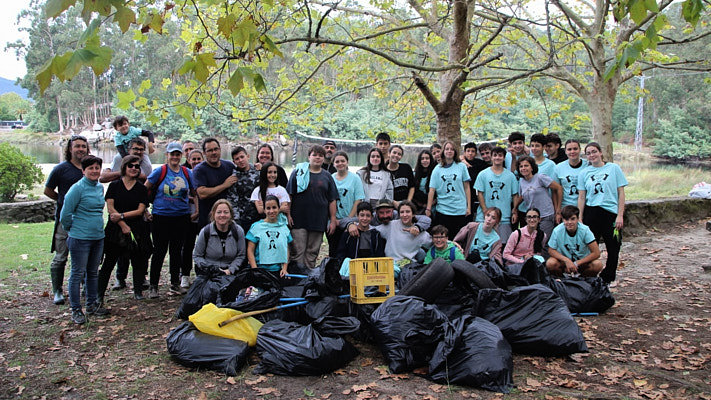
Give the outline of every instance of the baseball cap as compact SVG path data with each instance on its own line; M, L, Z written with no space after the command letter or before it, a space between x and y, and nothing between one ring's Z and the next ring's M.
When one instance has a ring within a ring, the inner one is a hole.
M180 143L176 142L172 142L168 144L166 148L166 153L171 153L175 151L178 151L182 153L182 147Z

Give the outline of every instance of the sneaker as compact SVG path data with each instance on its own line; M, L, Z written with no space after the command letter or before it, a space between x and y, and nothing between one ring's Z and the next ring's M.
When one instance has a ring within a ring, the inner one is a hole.
M150 299L154 299L159 298L159 293L157 287L150 287L148 297Z
M185 288L187 288L186 289L190 287L189 276L182 276L181 279L180 287Z
M86 323L86 318L84 314L81 310L73 310L72 312L71 319L75 324L80 325Z
M134 292L134 299L137 300L144 300L145 298L142 293L143 292Z
M91 315L102 316L109 315L110 311L102 306L101 303L94 303L87 306L87 314Z
M126 288L126 284L125 280L122 280L116 279L113 286L112 286L111 290L115 291L124 289Z
M181 295L183 295L187 293L187 289L179 285L171 285L170 290L172 292Z

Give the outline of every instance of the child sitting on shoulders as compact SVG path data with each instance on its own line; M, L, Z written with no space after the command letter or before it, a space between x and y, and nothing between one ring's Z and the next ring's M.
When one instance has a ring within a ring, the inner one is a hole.
M465 257L459 247L453 242L448 240L448 229L442 225L437 225L432 228L431 232L433 243L433 245L427 252L423 263L428 264L436 258L442 258L449 262L459 259L464 261Z
M154 135L151 131L145 130L130 126L128 118L125 116L117 116L113 122L113 126L116 131L114 137L115 146L121 157L125 157L128 153L127 146L131 139L141 136L147 136L149 142L148 144L149 154L154 153Z

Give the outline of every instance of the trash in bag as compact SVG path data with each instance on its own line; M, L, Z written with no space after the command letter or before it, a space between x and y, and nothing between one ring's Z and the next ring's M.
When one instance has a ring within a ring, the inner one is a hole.
M454 281L445 287L436 299L433 304L451 320L466 315L470 315L472 306L476 303L476 297L465 289L459 282Z
M253 372L258 374L271 373L279 375L302 376L319 375L332 372L344 366L359 354L354 346L341 337L332 337L323 335L312 325L301 325L297 323L274 320L265 324L260 331L257 338L257 351L261 359L260 363Z
M189 321L193 323L197 329L204 333L208 334L247 342L251 347L256 344L257 333L263 324L254 318L249 317L234 321L220 328L219 323L237 315L241 314L241 312L227 308L218 308L214 304L210 303L204 306L197 312L193 314L189 317Z
M249 268L238 271L235 276L237 292L234 297L228 298L223 297L223 302L217 305L245 312L260 310L270 308L278 305L281 294L281 286L278 279L268 271L260 268Z
M215 270L208 275L198 275L185 296L184 296L181 304L177 310L175 316L180 319L186 319L208 303L219 304L224 299L234 298L237 294L239 289L234 275L227 275L220 271Z
M479 291L477 304L473 309L473 315L479 316L497 325L515 352L522 354L545 356L559 356L588 351L585 340L577 324L562 299L549 288L539 284L529 286L517 287L510 291L498 289L484 289Z
M411 263L402 267L399 275L395 282L398 289L405 287L409 282L413 280L415 276L423 270L426 266L425 264L417 263Z
M211 335L201 332L190 322L186 321L171 331L166 339L168 351L177 362L187 367L214 370L232 376L236 376L238 372L247 361L250 348L246 342Z
M350 298L344 298L342 299L336 296L326 296L319 299L311 298L309 303L304 306L303 308L305 315L304 322L307 324L316 319L325 316L345 317L350 315L349 312L349 308Z
M702 182L698 183L694 185L689 193L689 197L696 198L711 199L711 184L702 181Z
M466 316L452 321L446 327L443 341L439 343L429 363L429 379L439 383L466 385L504 393L508 393L513 385L512 373L513 369L513 363L511 347L497 326L484 319L471 316Z
M431 263L420 269L416 275L408 281L406 285L401 288L399 294L407 296L414 296L422 298L429 303L433 303L442 292L451 282L454 276L454 272L449 262L441 258L436 258Z
M325 336L338 336L350 334L357 332L360 328L360 321L355 317L345 317L325 316L315 320L312 325L318 332Z
M371 316L374 311L381 305L376 303L372 304L357 304L349 301L348 305L350 314L358 319L360 323L360 329L352 335L356 340L373 343L374 341Z
M522 264L519 275L528 281L530 285L546 282L549 277L547 270L544 264L541 260L534 256L529 258Z
M444 325L448 321L446 316L433 305L426 304L421 298L400 295L396 295L383 303L372 313L371 318L374 338L388 362L390 370L394 373L402 373L426 365L438 343L442 340L444 333Z
M323 259L320 265L309 272L307 280L304 283L304 297L308 298L313 297L322 297L326 296L348 294L350 290L349 282L348 278L343 278L340 274L341 263L337 258L328 258Z
M473 265L477 268L486 273L492 281L497 287L505 289L510 287L521 286L525 286L529 285L529 282L518 275L510 273L499 266L493 258L489 260L484 260Z
M599 277L565 277L561 279L556 279L552 277L547 280L547 286L562 298L571 313L592 312L602 313L611 307L615 302L607 284Z

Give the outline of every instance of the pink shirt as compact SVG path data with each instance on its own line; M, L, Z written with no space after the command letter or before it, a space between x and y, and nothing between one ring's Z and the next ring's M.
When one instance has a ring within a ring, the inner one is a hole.
M530 234L527 227L520 228L521 236L520 241L516 230L510 235L503 252L503 257L506 264L515 264L524 262L523 257L533 255L531 254L536 254L540 255L540 253L534 253L534 243L537 230ZM542 245L546 243L546 236L544 232L544 234Z

